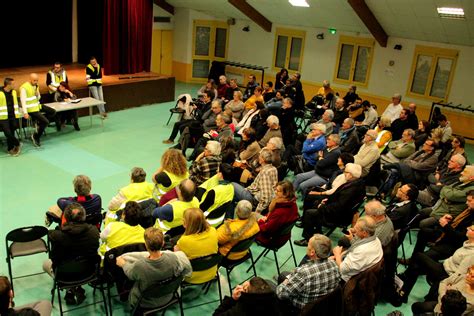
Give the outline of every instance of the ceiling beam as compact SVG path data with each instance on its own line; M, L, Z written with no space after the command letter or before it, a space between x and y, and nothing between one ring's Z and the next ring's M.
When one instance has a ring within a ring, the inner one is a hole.
M174 7L165 0L154 0L154 4L155 4L164 10L173 15L174 15L175 10Z
M231 4L252 20L254 22L268 32L271 32L272 26L272 22L270 21L259 12L257 10L244 0L229 0L227 1Z
M348 2L359 17L377 41L382 47L387 47L388 36L364 0L348 0Z

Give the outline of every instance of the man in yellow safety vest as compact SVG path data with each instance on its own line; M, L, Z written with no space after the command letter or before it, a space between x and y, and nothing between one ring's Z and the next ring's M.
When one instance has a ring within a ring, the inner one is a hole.
M21 145L19 141L15 136L15 131L17 127L17 119L21 117L19 110L17 94L14 88L14 79L10 78L5 78L3 88L0 89L0 128L4 133L7 140L7 147L8 153L12 156L19 156L21 149Z

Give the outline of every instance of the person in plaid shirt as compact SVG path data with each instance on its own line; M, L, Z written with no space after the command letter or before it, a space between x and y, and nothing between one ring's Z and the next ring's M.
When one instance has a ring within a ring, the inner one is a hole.
M258 203L255 212L260 213L264 210L267 209L274 195L274 188L278 182L278 173L276 168L272 165L273 155L272 151L266 149L262 149L259 156L259 163L261 166L260 171L251 185L246 188L242 187L241 185L234 182L232 183L234 187L234 203L238 202L241 200L248 200L254 205Z
M190 167L189 171L190 179L198 186L213 176L217 174L221 161L220 153L221 149L220 143L216 141L208 141L204 150L194 161Z
M288 300L296 310L293 312L299 312L306 304L311 302L318 298L330 293L336 289L341 279L339 268L335 261L328 259L331 253L332 246L329 238L320 234L315 234L308 243L307 250L307 256L309 260L299 266L291 273L287 272L283 272L279 277L280 284L277 286L276 293L279 299L284 300Z

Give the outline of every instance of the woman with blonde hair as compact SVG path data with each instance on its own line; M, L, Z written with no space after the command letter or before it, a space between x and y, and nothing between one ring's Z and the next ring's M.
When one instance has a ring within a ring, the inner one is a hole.
M174 248L175 251L183 251L190 260L215 254L218 252L218 242L216 229L210 226L206 220L202 211L198 208L189 208L184 211L183 218L183 224L185 231L178 241L176 246ZM203 271L193 271L192 275L185 279L186 282L196 284L204 283L214 278L218 268L217 264L215 266Z
M259 228L256 216L252 209L252 203L246 200L242 200L237 203L236 210L237 219L228 219L223 225L219 227L217 231L219 247L219 251L221 255L226 256L230 260L236 260L240 259L246 255L248 251L236 252L229 253L232 247L241 241L249 238L255 235L259 232Z
M153 174L152 179L155 184L155 187L153 192L153 196L156 201L160 201L160 198L166 193L170 191L179 184L182 180L187 179L189 175L186 163L186 159L180 150L174 149L167 149L163 154L161 158L161 165L155 173Z

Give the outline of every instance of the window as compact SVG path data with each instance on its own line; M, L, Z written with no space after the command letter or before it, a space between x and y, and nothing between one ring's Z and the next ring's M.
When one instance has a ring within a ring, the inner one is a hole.
M336 82L348 84L356 84L362 86L367 86L369 78L370 70L374 47L374 40L367 38L361 38L344 36L340 36L339 46L338 48L336 70L335 69L334 81Z
M289 29L276 28L274 59L273 66L277 72L282 68L286 68L286 69L299 72L301 68L303 51L304 49L305 31L301 31Z
M416 46L412 66L407 94L414 97L420 97L427 98L431 100L438 100L442 99L447 101L457 59L459 51L455 50L421 46Z
M225 60L227 55L228 33L228 27L225 22L217 21L210 21L194 20L193 47L192 76L195 79L207 78L212 61L221 61Z

